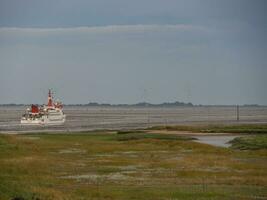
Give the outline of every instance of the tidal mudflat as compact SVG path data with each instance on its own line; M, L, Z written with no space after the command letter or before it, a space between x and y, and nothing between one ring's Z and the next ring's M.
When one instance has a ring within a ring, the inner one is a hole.
M186 107L107 107L65 106L64 111L67 116L65 126L20 126L20 118L26 109L26 106L0 106L0 132L8 131L12 132L17 131L52 131L56 130L67 131L92 130L100 129L102 130L113 129L117 130L122 129L129 129L144 128L156 126L184 124L220 124L247 123L267 123L267 107L240 107L240 121L237 123L236 107L232 106L210 106L202 107L204 106Z

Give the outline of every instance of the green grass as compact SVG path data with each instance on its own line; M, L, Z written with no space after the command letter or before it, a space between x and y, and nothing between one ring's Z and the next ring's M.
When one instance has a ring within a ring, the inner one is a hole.
M267 132L267 124L237 124L233 125L204 125L186 126L182 125L176 126L158 126L150 128L149 130L159 130L178 131L186 131L193 132L212 133L236 133L255 134L266 134Z
M254 136L240 137L236 138L230 142L232 144L232 148L236 149L247 150L252 150L267 149L267 135L258 135Z
M15 197L20 197L26 200L75 200L94 199L125 200L130 199L147 200L186 199L263 199L267 197L267 148L256 149L251 147L245 151L215 147L194 142L190 138L165 134L150 134L140 131L130 131L126 133L112 133L103 131L98 132L67 134L36 134L14 135L0 135L0 200L9 200ZM256 137L254 141L266 141L266 138L260 138Z
M135 133L133 134L140 133L147 133L143 130L120 130L116 132L118 133L116 134L128 134Z
M117 133L117 136L111 138L119 141L139 140L144 139L148 139L165 140L193 140L193 138L189 137L182 136L171 134L151 134L143 132L137 131L138 132L130 131L126 131L122 133L120 132Z

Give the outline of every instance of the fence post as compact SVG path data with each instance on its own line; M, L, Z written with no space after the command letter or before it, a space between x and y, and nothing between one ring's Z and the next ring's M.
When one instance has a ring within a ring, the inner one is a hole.
M237 105L236 108L237 121L239 121L239 105Z

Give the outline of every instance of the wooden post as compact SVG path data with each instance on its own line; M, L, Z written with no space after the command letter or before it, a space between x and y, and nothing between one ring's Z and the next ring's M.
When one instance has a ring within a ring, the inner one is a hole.
M239 105L237 105L236 110L237 117L237 121L239 121Z

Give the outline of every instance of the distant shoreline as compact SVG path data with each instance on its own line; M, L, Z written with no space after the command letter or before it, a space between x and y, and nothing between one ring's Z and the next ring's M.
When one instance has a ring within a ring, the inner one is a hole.
M82 104L64 104L64 106L70 106L89 107L234 107L238 106L243 107L266 107L267 105L252 104L234 105L203 105L201 104L195 105L190 102L189 103L179 102L174 102L172 103L166 102L158 104L155 104L144 102L133 104L114 104L102 103L98 103L92 102L94 103ZM0 104L1 107L8 106L10 107L15 106L29 106L32 104L20 104L12 103L9 103L5 104ZM38 104L41 105L43 104Z

